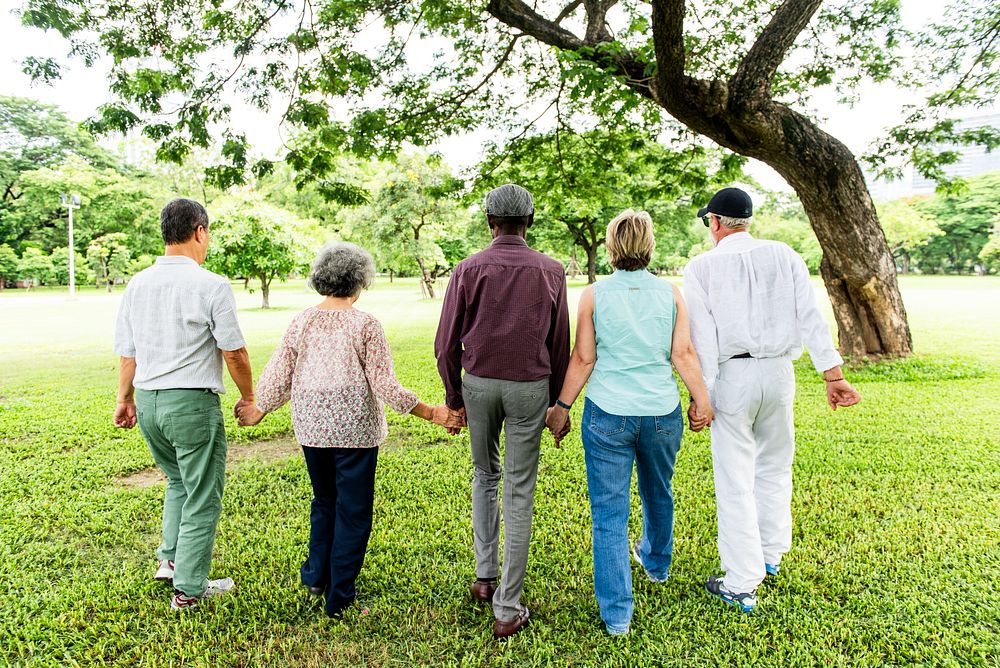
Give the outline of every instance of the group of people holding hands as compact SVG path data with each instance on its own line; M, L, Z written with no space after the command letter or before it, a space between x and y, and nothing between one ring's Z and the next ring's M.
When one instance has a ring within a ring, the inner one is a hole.
M383 404L442 426L453 434L468 427L473 468L471 499L476 577L469 588L473 600L493 606L495 638L510 637L527 626L531 614L521 598L527 567L541 435L547 425L558 443L571 429L570 410L586 386L581 426L593 527L594 590L605 629L610 635L628 634L633 614L631 558L651 582L668 580L673 552L674 501L671 481L684 427L675 368L691 398L686 413L693 432L710 426L718 519L718 544L723 575L706 579L707 593L748 613L757 605L756 589L766 576L776 576L791 542L794 362L806 344L815 368L824 376L830 408L854 405L861 397L846 380L827 325L819 312L805 263L789 246L751 237L752 201L744 191L726 187L700 211L716 247L692 260L684 272L684 292L646 270L656 246L652 221L647 212L626 210L609 223L605 243L614 274L586 288L580 297L572 351L564 265L528 247L525 237L535 218L532 195L514 183L492 189L483 204L493 243L456 265L448 284L434 346L446 404L430 407L397 381L387 338L377 318L353 306L376 275L371 254L350 243L326 244L313 263L308 284L324 299L293 319L255 387L229 281L202 268L210 238L208 215L200 204L183 198L169 202L160 215L166 254L129 282L119 312L115 345L121 364L115 424L126 429L138 425L167 481L157 579L173 583L172 609L190 608L234 588L232 579L207 580L223 491L227 444L220 404L223 361L242 395L234 410L241 426L255 424L287 402L313 488L308 554L300 570L301 582L335 618L357 602L357 581L371 534L377 449L388 434ZM643 533L630 544L628 529L632 468L637 470Z

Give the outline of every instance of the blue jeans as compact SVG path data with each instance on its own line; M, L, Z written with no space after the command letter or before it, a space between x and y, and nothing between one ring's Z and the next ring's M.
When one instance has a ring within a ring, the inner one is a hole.
M581 425L593 526L594 586L601 617L609 633L615 634L628 632L633 610L633 603L628 526L632 469L635 461L638 474L638 485L643 511L643 532L638 544L638 555L651 576L660 579L668 576L672 555L674 505L671 480L683 430L680 405L667 416L619 416L605 412L587 398Z

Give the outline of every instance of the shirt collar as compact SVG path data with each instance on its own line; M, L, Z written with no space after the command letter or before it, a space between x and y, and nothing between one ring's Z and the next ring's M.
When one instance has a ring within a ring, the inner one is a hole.
M725 237L717 243L716 248L722 247L723 245L740 240L752 239L753 238L748 232L742 231L744 232L737 232L729 235Z
M160 256L156 258L156 264L161 265L179 265L192 264L196 266L199 266L195 260L189 257L181 255L177 255L173 256Z
M511 235L501 235L493 239L490 245L510 245L527 246L526 240L522 237L518 235Z

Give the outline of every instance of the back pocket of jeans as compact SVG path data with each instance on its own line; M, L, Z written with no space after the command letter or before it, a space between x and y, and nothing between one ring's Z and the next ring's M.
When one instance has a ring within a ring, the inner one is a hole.
M168 415L165 421L165 435L177 448L188 449L195 449L205 445L211 441L217 425L215 425L218 415L210 411L198 411L196 412Z
M613 435L621 433L625 430L626 417L610 414L600 409L596 404L592 404L590 414L590 429L595 432L605 435Z

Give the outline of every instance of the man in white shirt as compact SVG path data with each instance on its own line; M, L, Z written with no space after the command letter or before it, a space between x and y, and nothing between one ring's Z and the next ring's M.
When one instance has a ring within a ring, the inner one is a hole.
M754 239L748 232L752 217L752 200L743 190L728 187L715 194L699 215L710 229L715 248L693 259L684 270L684 294L688 307L693 339L713 402L715 420L710 427L717 503L718 546L725 577L710 577L705 586L710 593L748 613L756 606L756 588L766 575L777 575L782 557L790 548L792 531L791 500L794 441L793 408L795 385L793 361L801 355L804 342L816 370L824 376L830 408L858 404L861 395L845 380L841 367L843 360L835 348L829 329L818 309L805 262L794 250L780 242ZM689 415L694 431L703 428L696 415Z
M155 264L132 278L123 297L118 316L114 350L120 357L119 389L113 424L120 428L139 427L155 461L167 477L163 513L162 542L157 552L160 562L154 579L171 582L175 590L171 606L174 610L195 607L203 598L227 593L233 586L233 579L208 580L215 535L222 506L227 443L219 395L225 392L222 377L223 359L242 396L238 405L254 402L252 372L244 340L237 321L235 299L227 279L202 268L209 245L209 221L205 208L190 199L175 199L161 211L161 229L166 248Z

